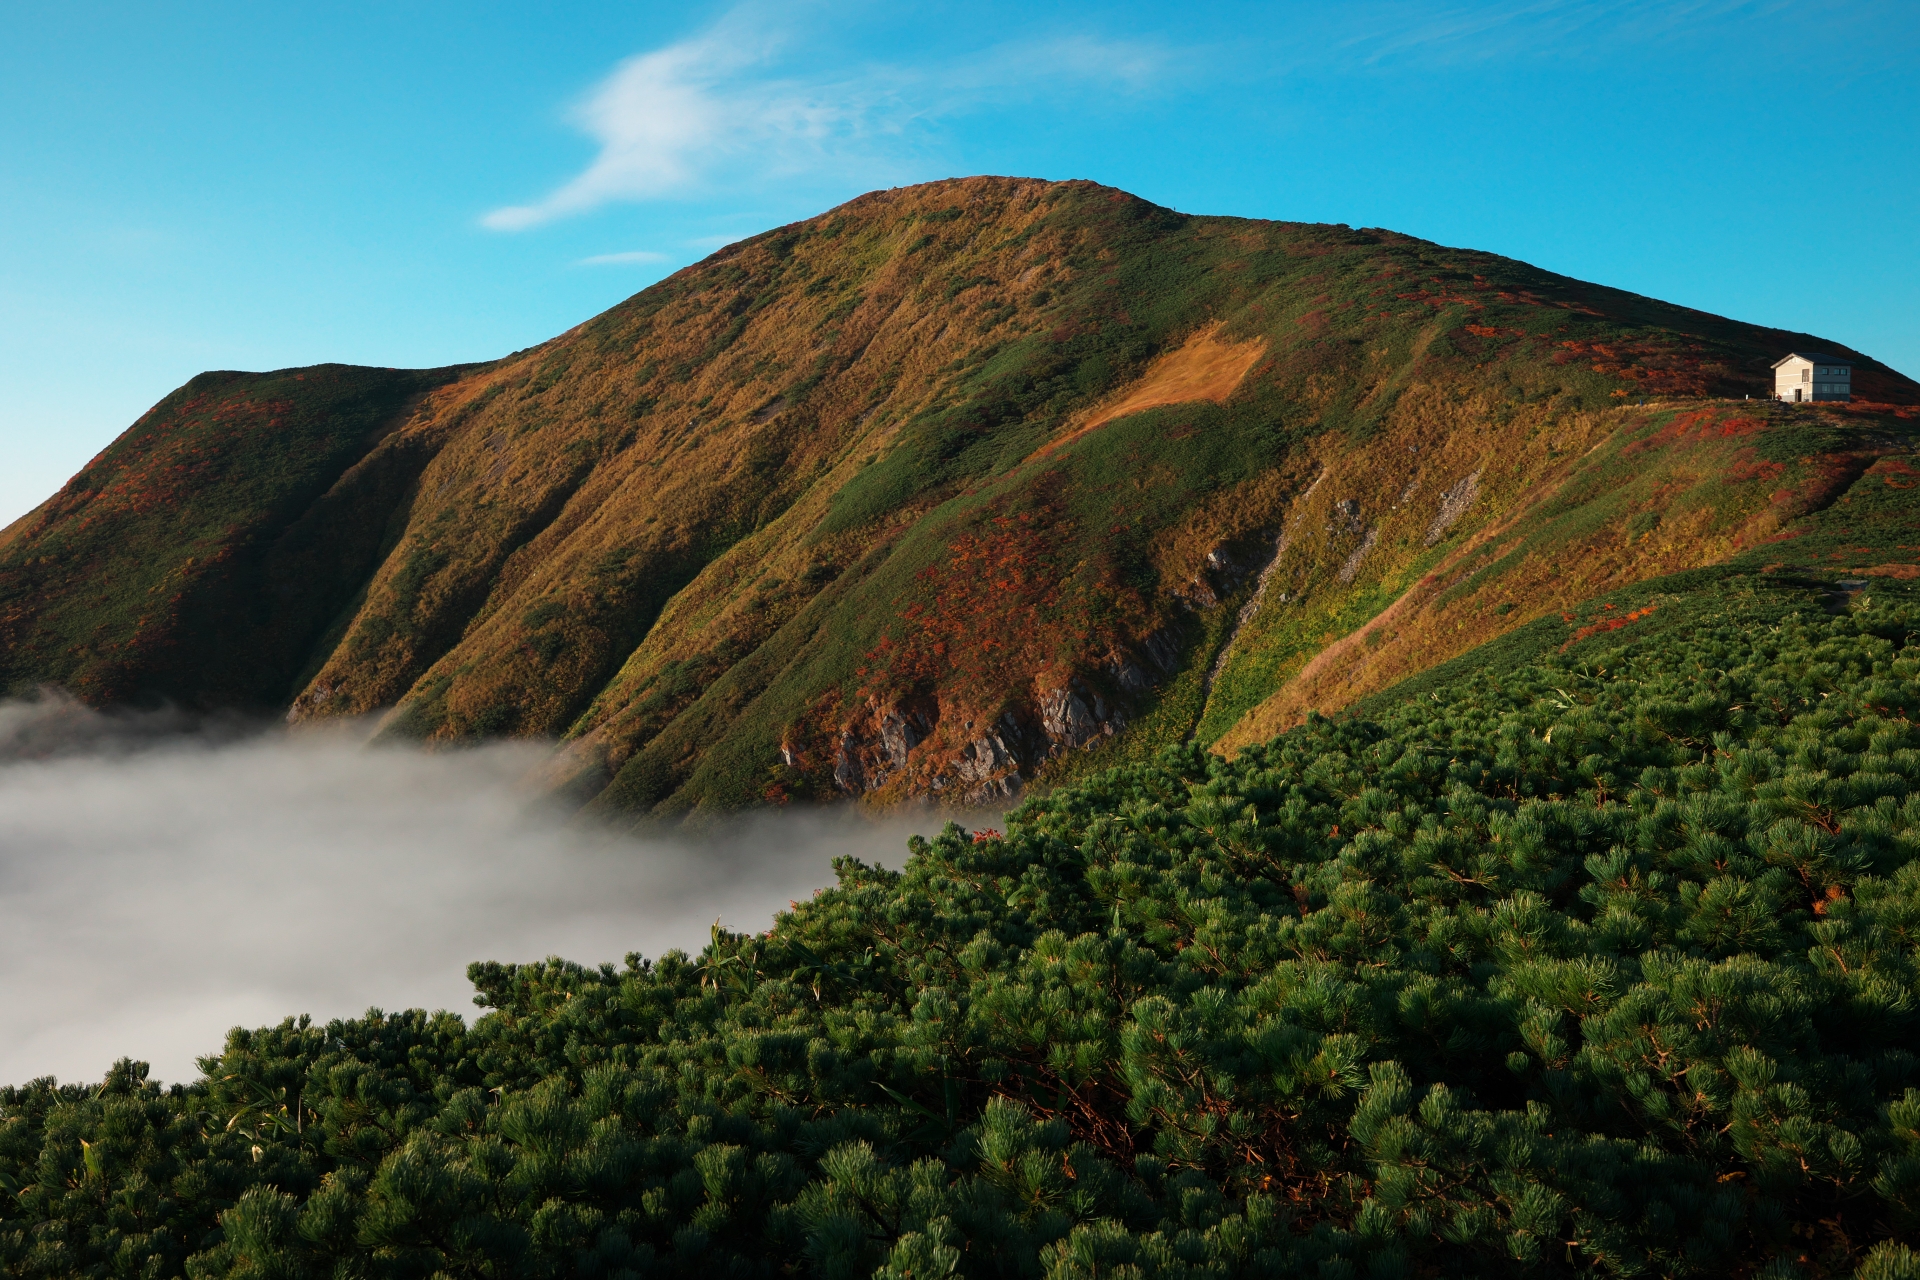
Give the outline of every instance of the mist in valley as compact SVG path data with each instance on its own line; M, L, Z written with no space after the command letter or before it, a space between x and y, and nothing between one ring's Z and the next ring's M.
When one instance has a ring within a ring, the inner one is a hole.
M728 821L699 834L627 835L600 828L552 807L526 779L547 754L541 744L507 743L440 753L368 744L366 724L290 732L234 720L195 720L175 713L101 714L55 695L0 706L0 1084L53 1075L64 1081L95 1081L122 1055L147 1061L161 1080L195 1079L195 1058L219 1050L231 1025L263 1026L303 1012L319 1020L419 1006L477 1016L464 970L472 960L531 961L555 954L587 964L704 946L715 918L734 930L764 929L776 911L834 881L830 861L841 853L898 868L910 833L938 831L946 816L927 813L878 820L836 811L770 812Z

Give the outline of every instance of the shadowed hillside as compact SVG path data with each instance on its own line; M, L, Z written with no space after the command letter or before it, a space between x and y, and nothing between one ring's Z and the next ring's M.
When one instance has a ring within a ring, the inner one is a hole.
M1751 326L1383 231L1182 215L1093 184L974 178L879 193L726 249L550 342L491 364L425 373L339 369L204 375L161 404L49 502L0 536L0 681L62 684L94 702L146 699L288 708L295 719L393 709L387 732L448 741L502 733L564 737L554 781L597 807L664 814L793 799L937 797L985 804L1190 739L1232 751L1529 627L1609 627L1632 611L1608 594L1690 570L1909 576L1915 569L1913 382L1855 352L1860 403L1793 410L1758 402L1779 354L1832 341Z

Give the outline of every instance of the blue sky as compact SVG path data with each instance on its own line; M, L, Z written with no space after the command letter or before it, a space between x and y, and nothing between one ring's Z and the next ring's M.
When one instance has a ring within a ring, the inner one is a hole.
M981 172L1100 180L1184 211L1389 227L1740 318L1815 332L1920 375L1920 7L1909 0L1526 0L1297 3L607 4L402 3L122 5L8 0L0 9L0 523L30 509L162 395L202 368L266 369L329 360L411 367L490 358L550 337L732 239L808 215L871 188Z

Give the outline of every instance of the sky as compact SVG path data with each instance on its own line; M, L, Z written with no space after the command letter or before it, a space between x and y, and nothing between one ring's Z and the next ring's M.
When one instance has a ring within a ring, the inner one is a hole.
M329 361L421 367L496 357L552 337L731 240L810 215L870 189L977 172L1097 180L1186 212L1388 227L1746 320L1813 332L1920 376L1920 21L1912 0L1364 0L1238 3L594 3L100 4L77 0L9 0L0 9L0 525L31 509L171 388L204 369L268 369Z

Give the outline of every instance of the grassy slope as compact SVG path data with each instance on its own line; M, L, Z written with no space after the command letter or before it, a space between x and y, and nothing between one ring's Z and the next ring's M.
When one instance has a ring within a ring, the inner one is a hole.
M853 580L817 597L635 754L605 800L624 806L746 803L769 775L818 788L837 725L862 706L922 699L937 702L941 723L894 794L926 787L965 734L1068 670L1095 678L1102 654L1168 625L1193 639L1186 670L1147 708L1131 738L1053 765L1057 779L1192 733L1191 689L1218 625L1184 626L1167 590L1193 574L1207 549L1250 539L1304 486L1305 459L1318 452L1381 458L1402 432L1429 441L1439 434L1462 460L1507 451L1515 434L1562 433L1536 451L1550 457L1573 431L1595 439L1623 428L1623 414L1602 409L1620 388L1617 369L1555 360L1568 342L1605 343L1568 320L1569 308L1593 309L1579 296L1556 308L1489 284L1485 303L1394 297L1407 314L1374 315L1378 345L1357 350L1352 332L1330 340L1298 321L1331 295L1300 293L1300 275L1371 296L1385 272L1429 268L1430 245L1385 254L1378 240L1328 228L1259 228L1200 220L1174 231L1155 224L1142 236L1167 247L1141 255L1143 281L1111 272L1119 298L1151 297L1174 320L1151 334L1157 351L1206 313L1221 316L1231 337L1269 336L1275 354L1233 404L1155 409L994 474L1010 450L987 452L1002 437L1025 449L1037 425L1068 435L1076 412L1031 415L969 444L979 454L973 483L885 539ZM911 433L834 499L834 507L879 491L922 499L950 477ZM1286 675L1283 654L1256 629L1242 649L1268 668L1251 676L1230 664L1221 684L1242 686L1243 712ZM1393 597L1366 577L1352 590L1332 591L1354 626ZM1758 358L1723 354L1724 386L1694 368L1692 388L1731 391L1740 362L1758 368ZM1555 343L1519 342L1491 322L1511 313L1529 319ZM774 769L774 745L796 745L800 770ZM662 646L690 647L690 629L655 633ZM1337 577L1344 546L1307 573ZM971 592L982 566L994 568L992 592ZM1019 379L1027 369L1001 353L995 360ZM1697 546L1672 557L1678 565L1701 562ZM1096 314L1112 305L1088 298L1075 309ZM1654 304L1620 300L1637 320ZM641 702L662 720L671 702ZM649 642L628 670L644 673ZM1644 372L1654 386L1680 373Z
M1772 405L1697 404L1620 411L1583 423L1503 431L1505 447L1492 451L1508 475L1482 469L1481 499L1447 536L1429 548L1416 513L1387 518L1380 555L1344 590L1324 572L1325 550L1308 544L1282 558L1295 599L1262 610L1248 659L1229 666L1207 716L1225 750L1262 740L1318 710L1331 711L1538 618L1630 612L1623 589L1664 575L1711 565L1794 568L1835 566L1836 537L1852 549L1841 559L1891 571L1920 559L1920 512L1901 495L1916 457L1908 421L1868 409L1821 413ZM1377 457L1341 458L1331 472L1345 479ZM1323 571L1294 565L1320 551Z
M1091 184L971 179L880 193L724 250L559 338L438 388L400 434L416 463L403 493L368 505L357 527L380 530L376 567L301 604L300 688L297 717L402 706L393 729L441 740L501 732L567 735L561 774L604 807L671 811L831 793L835 757L895 709L920 714L928 734L879 798L952 787L957 753L1007 714L1036 742L1042 695L1071 681L1132 717L1133 728L1044 765L1051 782L1194 735L1230 748L1297 718L1301 697L1332 708L1613 583L1721 560L1767 519L1769 486L1823 465L1788 459L1778 482L1758 440L1688 438L1658 448L1659 484L1625 452L1675 414L1637 401L1760 392L1776 351L1813 342L1384 232L1180 215ZM1152 364L1202 330L1265 352L1231 399L1155 408L1082 432ZM106 694L48 656L126 622L133 600L88 614L65 595L36 613L16 606L22 673ZM1395 603L1410 619L1370 646L1363 676L1295 687L1308 662ZM174 518L244 499L226 480L143 516L143 562L179 562ZM1565 552L1619 529L1637 539L1606 568L1556 579ZM1278 532L1287 548L1214 682L1206 680ZM1858 386L1885 402L1914 402L1919 387L1863 357ZM1152 692L1127 691L1123 675L1167 639L1177 658ZM226 696L238 673L204 665L163 687L202 698ZM1430 547L1425 536L1446 494L1477 473L1476 499ZM1477 571L1464 588L1448 576L1414 606L1402 598L1433 575Z
M315 642L379 561L387 520L422 461L400 429L424 394L466 370L411 371L322 366L267 374L203 373L154 407L48 501L0 534L0 690L55 682L100 703L161 697L203 705L284 706Z

